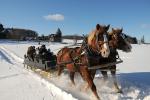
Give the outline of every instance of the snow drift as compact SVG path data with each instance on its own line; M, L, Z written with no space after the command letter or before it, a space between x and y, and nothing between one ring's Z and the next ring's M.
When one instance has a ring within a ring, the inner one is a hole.
M100 72L98 71L95 79L94 82L96 85L98 93L102 100L124 100L128 99L133 100L137 99L142 100L149 100L150 98L150 83L149 79L150 75L150 66L149 68L150 62L149 63L150 56L150 52L149 54L150 49L150 45L133 45L132 44L133 48L131 53L127 53L120 51L119 52L120 57L125 61L121 64L116 65L118 66L118 70L117 75L119 85L122 89L124 93L125 94L118 94L114 91L112 82L111 77L110 77L108 81L104 84L103 79ZM55 94L56 98L52 98L58 100L63 97L65 99L74 99L76 98L80 100L89 100L89 99L93 100L93 96L90 90L86 91L82 90L83 87L85 83L84 82L78 74L76 74L75 78L76 86L72 86L70 83L69 79L68 74L63 74L62 76L58 77L54 76L49 79L46 79L46 80L31 72L30 72L35 78L37 80L41 83L45 85L49 90L51 94L51 92ZM4 52L3 54L7 56L7 55L13 57L13 61L22 62L23 56L26 52L27 48L28 47L32 45L39 46L38 43L34 42L28 43L30 42L16 42L12 43L5 41L6 42L1 42L2 49ZM70 41L68 44L52 43L42 43L44 44L49 48L56 54L60 49L61 48L65 46L71 45ZM4 58L4 56L0 59L4 59L8 61L10 61L8 59ZM18 67L22 66L20 63ZM16 62L15 66L18 64ZM5 65L3 66L7 66L7 64ZM53 87L54 85L55 89Z

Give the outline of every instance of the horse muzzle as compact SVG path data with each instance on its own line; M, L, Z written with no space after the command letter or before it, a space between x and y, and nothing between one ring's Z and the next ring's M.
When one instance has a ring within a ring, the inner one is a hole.
M103 49L101 52L101 56L105 58L107 58L109 56L110 52L111 51L107 49Z

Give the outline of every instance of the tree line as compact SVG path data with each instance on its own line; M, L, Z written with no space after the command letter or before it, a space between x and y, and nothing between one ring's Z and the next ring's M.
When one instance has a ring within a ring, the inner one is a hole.
M26 29L12 28L4 28L4 27L1 23L0 25L0 39L9 39L22 40L29 39L33 39L38 37L38 33L35 31Z
M62 37L62 33L60 29L58 27L58 29L55 34L51 34L47 36L44 36L44 34L40 36L37 35L39 34L35 31L26 29L10 28L4 28L2 24L0 24L0 39L7 39L22 40L33 40L37 39L36 40L46 41L50 41L57 42L55 41L59 42L57 41L61 42L63 38L64 39L71 39L78 40L83 39L83 36L78 36L77 34L73 35L63 35ZM128 35L126 35L124 36L128 39L126 40L133 44L137 44L137 40L136 37L132 37ZM143 44L144 40L144 36L143 39L141 41Z

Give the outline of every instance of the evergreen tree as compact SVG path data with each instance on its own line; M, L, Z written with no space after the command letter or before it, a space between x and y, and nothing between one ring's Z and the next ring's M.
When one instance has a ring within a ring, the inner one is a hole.
M0 39L5 39L6 38L6 34L3 32L4 28L2 24L0 24Z
M3 25L1 23L0 25L0 31L1 33L4 29Z
M61 37L62 35L62 33L60 29L58 28L56 32L57 35Z

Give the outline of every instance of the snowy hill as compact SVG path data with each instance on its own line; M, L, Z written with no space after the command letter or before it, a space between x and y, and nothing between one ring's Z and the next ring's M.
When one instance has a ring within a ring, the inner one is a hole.
M31 45L39 46L38 43L34 42L19 42L0 41L0 65L1 63L0 70L0 93L3 95L0 95L0 100L7 100L10 98L14 100L18 99L19 100L34 100L48 100L67 100L65 99L71 100L76 98L80 100L93 100L93 95L90 90L86 91L82 90L82 86L83 87L85 83L84 82L78 74L76 74L75 79L76 85L75 87L71 85L70 81L67 74L63 74L62 76L58 77L54 75L54 76L48 79L43 79L34 73L23 68L23 64L22 63L24 54L26 53L27 48ZM111 76L105 85L99 70L94 81L96 85L98 91L98 95L100 96L102 100L138 100L136 99L143 100L150 100L150 79L149 81L150 73L150 66L149 68L150 62L149 63L150 55L150 45L132 45L133 48L131 53L127 53L120 51L119 50L120 57L125 61L121 64L117 65L118 70L117 74L118 82L124 93L125 94L117 94L112 87L113 87L112 83ZM72 42L67 43L69 44L51 43L43 43L55 53L57 53L62 47L67 46L72 44Z

